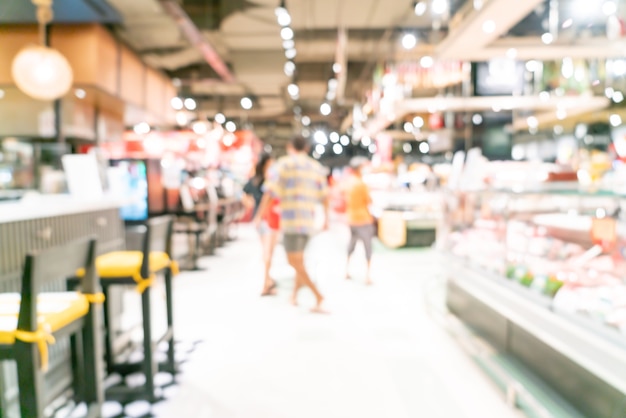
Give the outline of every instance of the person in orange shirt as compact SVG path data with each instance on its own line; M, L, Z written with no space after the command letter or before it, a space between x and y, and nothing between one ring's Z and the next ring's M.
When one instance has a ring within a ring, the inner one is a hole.
M350 164L353 174L348 181L346 189L346 210L347 220L350 227L351 235L350 242L348 248L348 270L346 278L350 279L349 269L350 259L356 247L357 242L360 240L364 245L367 263L366 284L372 284L370 271L372 252L372 241L375 234L374 220L369 211L369 207L371 200L369 190L362 178L362 169L367 159L356 157L351 160Z

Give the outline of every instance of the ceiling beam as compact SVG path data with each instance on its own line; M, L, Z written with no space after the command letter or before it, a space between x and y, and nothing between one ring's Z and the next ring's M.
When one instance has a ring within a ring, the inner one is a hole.
M506 33L545 0L526 0L522 1L500 0L492 0L486 2L480 10L474 9L464 14L464 18L457 20L455 24L451 24L449 34L436 48L436 54L439 59L468 60L478 51L482 50L502 35ZM491 22L491 30L487 31L483 29L486 22Z

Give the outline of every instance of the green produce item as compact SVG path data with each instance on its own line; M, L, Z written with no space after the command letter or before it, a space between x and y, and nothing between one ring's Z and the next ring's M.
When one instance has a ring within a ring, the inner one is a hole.
M527 268L523 267L517 267L514 272L513 277L516 281L521 281L523 277L527 274L528 271Z
M564 282L560 280L559 280L555 277L550 277L546 283L546 285L544 289L544 293L550 297L554 297L560 288L563 286Z
M507 266L505 275L508 279L512 279L514 278L517 267L513 266L514 265L510 265L508 266Z
M532 273L530 272L526 272L521 278L519 281L523 286L530 287L534 279L534 277Z

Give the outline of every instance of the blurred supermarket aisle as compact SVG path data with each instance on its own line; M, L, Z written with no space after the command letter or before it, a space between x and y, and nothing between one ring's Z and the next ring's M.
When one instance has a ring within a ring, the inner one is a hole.
M374 286L363 285L363 268L359 264L362 249L358 248L351 269L354 280L345 280L344 248L348 238L347 231L338 226L315 238L308 254L314 277L326 297L329 316L308 313L313 296L302 291L300 307L291 307L288 302L292 274L281 247L277 248L273 272L279 283L280 293L275 297L259 297L261 281L260 248L253 230L246 225L239 229L239 239L220 250L217 256L200 260L208 271L183 273L176 281L177 337L186 341L203 340L184 367L179 384L169 392L169 400L153 407L154 414L159 417L266 418L410 417L503 418L519 416L505 405L503 396L450 336L429 314L431 308L440 302L442 284L438 256L430 250L390 250L377 246L373 266Z

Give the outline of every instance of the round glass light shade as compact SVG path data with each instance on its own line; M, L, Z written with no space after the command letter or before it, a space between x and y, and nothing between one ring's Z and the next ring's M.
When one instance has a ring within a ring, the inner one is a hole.
M73 79L73 72L71 67L66 59L61 53L54 49L47 47L36 45L23 48L14 58L12 64L12 76L15 83L20 90L31 97L40 100L54 100L59 98L66 94L71 88Z

